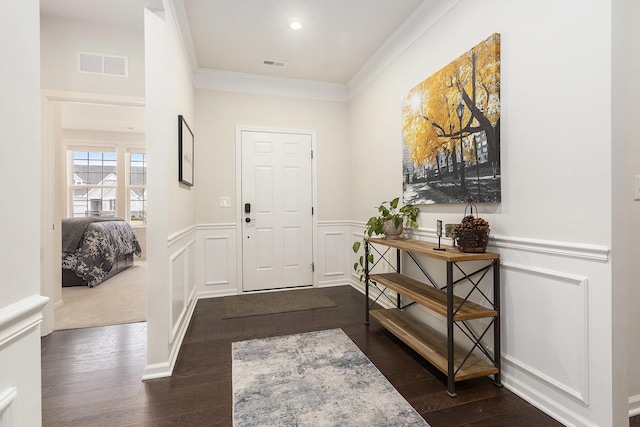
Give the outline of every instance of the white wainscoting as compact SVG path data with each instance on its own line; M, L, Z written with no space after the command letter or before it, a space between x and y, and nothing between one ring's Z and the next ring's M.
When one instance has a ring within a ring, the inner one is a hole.
M15 426L13 412L12 404L17 396L17 389L14 387L12 387L0 395L0 427L11 427Z
M500 236L491 236L489 250L501 253L501 297L502 373L503 385L568 426L594 426L594 407L602 404L596 391L606 386L606 379L600 374L596 365L599 357L604 357L603 336L598 333L598 319L599 295L606 294L603 290L610 279L609 249L605 246ZM421 308L408 310L422 321L431 325L444 324L444 319L438 319ZM436 229L419 229L412 232L412 238L437 242ZM361 239L365 224L353 222L352 237ZM630 407L640 413L640 397L630 399ZM355 288L365 291L354 274L351 281ZM431 261L425 261L428 270L433 265ZM386 299L380 299L382 305L390 305ZM358 259L353 254L352 263ZM425 280L411 272L419 280Z
M218 297L237 294L239 287L238 279L239 259L237 259L237 228L235 224L205 224L197 226L198 270L198 298L205 298Z
M169 343L171 348L169 362L170 372L173 368L183 339L197 301L196 276L196 227L189 227L168 237L167 242L169 250L169 305L168 309L169 323ZM152 378L149 374L145 378Z
M218 297L237 294L240 287L238 280L238 272L241 268L241 261L238 257L237 244L237 228L235 224L203 224L197 226L197 250L198 256L197 269L198 297L205 298ZM315 246L315 270L314 285L321 287L343 285L350 284L350 257L352 241L350 237L351 224L346 221L327 221L318 223Z
M316 245L317 251L315 258L315 284L319 287L336 286L349 284L350 280L352 265L350 261L353 241L351 237L351 223L344 221L319 221L316 235L318 240Z
M40 408L40 403L36 406L26 403L25 399L37 397L39 403L40 389L40 357L32 357L40 352L40 328L43 318L42 311L50 298L34 295L7 306L0 308L0 377L2 377L2 385L0 389L0 427L18 427L24 425L34 425L41 420L41 414L28 409ZM23 400L22 404L18 403L19 395Z

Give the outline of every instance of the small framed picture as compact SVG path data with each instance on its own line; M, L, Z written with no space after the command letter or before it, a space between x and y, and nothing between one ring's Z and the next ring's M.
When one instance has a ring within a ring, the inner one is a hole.
M437 220L437 236L440 237L442 236L442 222L441 220Z
M178 152L179 156L179 181L184 184L189 186L193 186L194 176L194 136L183 115L178 115L178 130L179 148Z

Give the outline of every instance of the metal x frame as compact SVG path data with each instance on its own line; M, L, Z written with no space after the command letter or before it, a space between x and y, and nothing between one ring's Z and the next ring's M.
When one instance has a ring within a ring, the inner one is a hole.
M490 362L496 367L498 372L494 376L494 383L501 387L500 308L500 264L499 259L492 259L488 264L469 273L465 272L458 262L446 261L446 270L447 277L445 286L440 286L420 263L413 252L405 251L433 287L446 292L447 296L447 355L448 359L447 392L450 396L455 397L455 377L476 349L483 353ZM394 266L385 256L393 248L387 247L385 251L381 252L367 241L365 245L365 276L366 310L365 324L370 324L369 311L383 295L400 310L416 303L402 304L401 295L397 292L397 301L393 301L385 292L386 287L381 288L378 284L369 278L369 271L384 260L396 273L401 273L401 250L396 248L396 265ZM476 292L498 313L489 323L480 334L475 333L467 320L454 321L454 317L469 298ZM455 366L454 350L455 346L454 333L456 326L473 344L457 368ZM472 286L459 305L454 308L454 289L456 284L469 282ZM491 269L493 276L493 301L478 286ZM482 340L493 325L493 354L487 349ZM370 249L374 250L380 257L369 267L369 259ZM369 286L373 286L379 291L379 295L371 302L369 292ZM454 267L463 275L454 281Z

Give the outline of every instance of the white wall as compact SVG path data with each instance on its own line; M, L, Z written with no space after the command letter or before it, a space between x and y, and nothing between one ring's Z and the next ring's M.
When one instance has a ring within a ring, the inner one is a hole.
M196 93L196 109L199 126L197 138L200 143L196 157L196 166L201 184L197 189L197 223L232 223L236 221L237 209L240 202L235 200L236 188L236 126L247 126L309 130L316 131L317 138L316 157L318 168L317 174L318 198L317 212L320 221L345 220L349 218L349 194L348 190L349 168L348 133L348 115L346 102L307 99L198 89ZM231 208L220 208L218 199L222 196L231 196Z
M115 95L135 96L139 97L144 96L144 40L142 26L137 29L126 27L116 27L99 23L44 16L41 23L42 36L41 41L42 46L41 59L43 72L41 79L42 88L80 92L105 93ZM76 72L76 55L78 51L129 57L129 78L81 74ZM140 20L144 19L140 8Z
M315 159L317 167L317 205L315 209L318 220L314 259L317 267L314 283L321 286L347 283L350 270L345 266L349 259L347 250L350 245L348 228L349 208L349 178L348 115L346 102L312 99L301 97L262 95L218 90L198 89L196 93L196 120L199 124L196 138L199 142L196 157L197 222L199 226L199 274L198 283L200 296L216 296L236 293L240 286L237 275L241 260L236 257L238 206L241 202L236 199L236 126L243 126L315 131L316 139ZM231 208L220 208L220 197L231 197Z
M194 112L194 92L191 71L181 43L171 4L168 0L161 3L150 1L151 9L145 9L145 46L147 121L148 190L147 261L148 305L148 341L146 378L170 375L192 310L195 305L195 197L197 186L204 185L195 169L194 188L178 183L178 115L184 115L196 136L195 147L196 157L199 153L198 126Z
M0 356L0 424L8 426L40 426L41 420L40 329L42 310L48 299L39 296L40 286L41 224L40 219L40 183L39 68L39 4L37 0L18 2L0 2L0 45L0 57L11 59L0 62L0 125L2 129L0 148L0 192L13 207L19 205L20 209L3 208L0 220L0 233L3 243L0 249ZM15 44L7 40L19 40Z
M627 385L614 363L621 350L612 347L614 328L622 314L612 310L614 287L626 288L626 282L612 284L612 215L611 72L612 15L610 3L573 1L514 2L503 0L480 2L462 0L355 96L349 104L350 123L352 220L364 221L376 212L370 207L401 194L401 134L400 99L407 91L494 32L501 33L502 203L479 206L481 216L491 222L493 249L499 251L502 259L503 383L510 389L568 425L615 426L627 415L613 401ZM459 223L465 205L431 205L422 207L420 222L423 238L433 238L436 219Z
M640 82L637 77L640 73L640 44L636 41L640 39L640 27L636 25L630 25L630 35L629 40L636 42L628 44L625 52L628 65L628 91L629 95L628 128L628 167L629 173L628 182L629 194L628 192L630 226L628 235L629 247L629 307L637 307L640 303L640 265L637 261L640 257L640 201L633 200L634 175L640 175L640 130L636 124L636 119L640 114ZM640 414L640 364L637 360L637 356L640 352L640 335L637 331L640 324L640 311L630 308L629 313L628 345L629 349L629 394L632 400L632 409L634 414ZM637 22L640 17L640 2L631 1L630 22Z

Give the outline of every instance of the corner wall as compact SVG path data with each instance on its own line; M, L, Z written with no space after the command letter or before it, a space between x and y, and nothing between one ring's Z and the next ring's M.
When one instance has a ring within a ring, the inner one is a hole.
M145 379L170 375L195 302L196 259L195 254L195 195L197 186L205 184L196 175L194 182L195 187L188 187L178 182L178 115L183 115L196 135L194 152L197 157L199 152L198 129L194 113L194 93L191 69L184 53L175 18L171 1L159 1L147 0L145 4L145 14L146 120L148 124L146 133L148 165L147 279L148 299L147 320L148 330L147 367L144 375Z
M554 1L528 2L462 0L357 94L349 104L350 119L352 220L360 224L375 213L370 207L402 193L400 99L407 91L496 31L501 34L502 178L502 203L480 205L480 215L491 223L492 249L502 254L502 311L503 381L505 386L567 425L602 427L616 425L627 415L614 402L625 382L613 364L621 350L612 347L614 328L621 315L613 310L614 286L625 288L627 283L612 284L612 169L611 80L612 11L609 2ZM465 205L429 205L421 207L419 238L433 239L436 220L459 223Z
M630 189L627 195L630 224L628 236L629 249L628 253L629 265L629 288L628 299L630 308L638 307L640 302L640 265L637 261L640 257L640 200L634 200L633 190L635 186L634 175L640 175L640 129L636 124L636 118L640 116L640 81L637 77L640 73L640 44L636 42L640 39L640 25L629 25L630 34L624 52L624 58L628 67L628 114L627 118L628 134L628 170L629 174L626 188ZM640 335L637 331L640 324L640 311L633 309L629 309L628 349L629 391L631 411L632 415L640 415L640 364L637 357L640 352ZM640 21L640 2L634 1L629 1L630 9L627 19L634 23Z
M0 216L0 235L3 243L0 247L0 347L0 425L9 427L41 425L40 329L42 320L42 311L48 299L40 295L40 259L43 248L40 239L41 228L40 207L40 118L39 2L35 0L17 2L0 2L0 57L8 59L0 62L0 124L2 130L2 140L0 144L0 193L7 202Z

